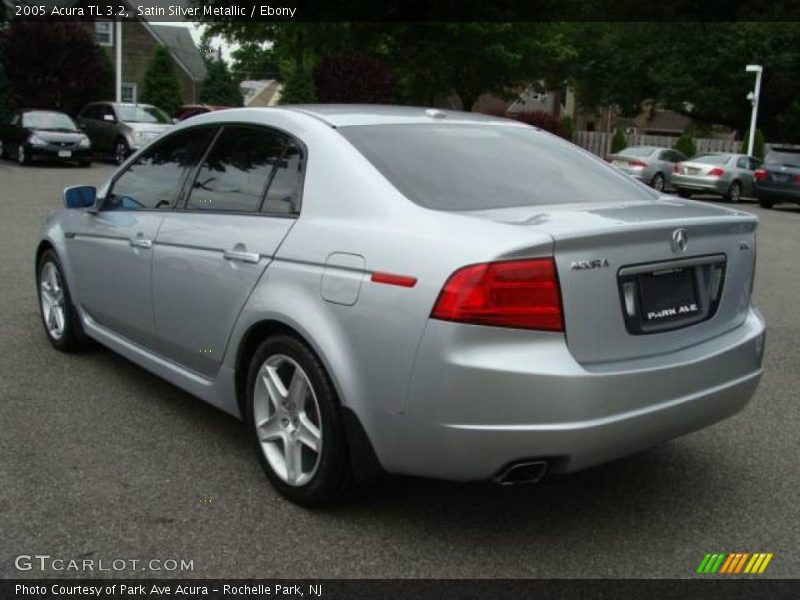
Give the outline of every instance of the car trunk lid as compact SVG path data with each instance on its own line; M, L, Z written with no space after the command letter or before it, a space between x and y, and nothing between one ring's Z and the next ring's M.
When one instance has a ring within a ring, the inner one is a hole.
M522 227L530 227L547 233L554 239L554 256L560 282L567 341L570 351L578 361L587 364L626 360L670 352L708 340L743 323L749 305L754 255L756 218L746 213L688 201L665 199L660 201L622 204L582 204L483 211L473 214Z

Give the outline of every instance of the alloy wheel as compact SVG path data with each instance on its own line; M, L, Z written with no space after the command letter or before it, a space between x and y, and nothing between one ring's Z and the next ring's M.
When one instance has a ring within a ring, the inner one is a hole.
M115 157L117 164L122 164L125 160L127 156L127 146L123 141L119 141L116 145L115 150Z
M64 333L66 318L64 292L58 270L54 263L48 261L42 267L39 280L40 286L40 300L46 328L49 335L56 340L60 340Z
M20 165L24 165L26 162L27 158L26 156L24 147L20 144L18 147L17 156L17 160Z
M297 487L305 485L314 477L320 462L323 440L322 422L317 396L308 376L298 363L286 355L277 354L267 358L258 370L253 393L253 415L261 450L274 473L286 484Z
M657 173L652 180L652 186L655 191L662 192L664 191L665 184L663 176Z
M740 187L738 183L733 183L729 191L729 198L730 202L735 203L739 202L741 193Z

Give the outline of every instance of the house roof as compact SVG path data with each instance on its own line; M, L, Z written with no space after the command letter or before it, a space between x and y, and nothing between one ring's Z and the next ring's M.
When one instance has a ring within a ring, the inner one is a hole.
M174 26L160 25L148 22L147 25L153 33L171 53L175 58L186 70L192 79L196 81L203 81L207 75L205 63L199 50L187 28Z
M658 110L652 119L646 123L642 129L648 131L670 132L683 133L692 122L691 118L671 110Z

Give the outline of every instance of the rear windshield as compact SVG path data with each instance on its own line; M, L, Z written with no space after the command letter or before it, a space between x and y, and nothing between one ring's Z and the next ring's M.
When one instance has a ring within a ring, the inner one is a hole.
M656 149L651 147L630 147L624 149L616 154L623 156L636 157L648 157L652 155Z
M169 117L162 111L155 106L145 105L117 105L117 110L120 120L124 122L135 123L170 123Z
M719 165L723 165L727 163L731 157L727 155L702 155L691 159L691 162L706 164Z
M391 125L347 126L338 129L392 184L412 201L427 208L451 211L465 211L560 203L651 200L655 197L648 189L605 163L558 138L527 127L467 124L397 124Z
M772 164L788 166L800 167L800 149L791 151L783 150L773 150L768 153L765 159L765 164Z

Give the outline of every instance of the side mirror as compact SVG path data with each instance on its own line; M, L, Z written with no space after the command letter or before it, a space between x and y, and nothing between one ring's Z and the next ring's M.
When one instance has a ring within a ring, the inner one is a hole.
M104 114L103 119L104 121L109 122L116 122L116 120L114 116L110 114Z
M97 189L93 186L75 186L66 188L63 193L63 197L66 208L74 209L75 208L87 208L95 205L97 193Z

